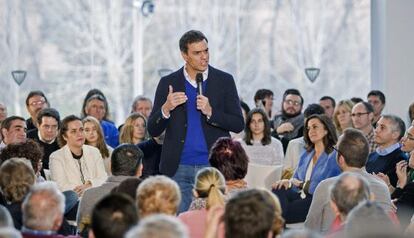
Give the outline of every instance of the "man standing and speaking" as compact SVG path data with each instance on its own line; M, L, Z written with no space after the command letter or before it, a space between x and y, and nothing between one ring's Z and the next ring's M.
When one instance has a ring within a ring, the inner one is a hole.
M183 35L179 42L180 51L185 63L184 67L162 78L158 84L155 96L153 109L148 122L148 130L151 136L157 137L165 130L165 138L162 150L160 164L160 172L170 177L177 182L181 190L182 200L179 211L186 211L191 203L194 178L198 170L209 165L208 156L209 149L219 137L229 137L229 131L237 133L244 129L244 123L236 87L233 77L229 74L209 66L209 55L208 40L201 31L190 30Z

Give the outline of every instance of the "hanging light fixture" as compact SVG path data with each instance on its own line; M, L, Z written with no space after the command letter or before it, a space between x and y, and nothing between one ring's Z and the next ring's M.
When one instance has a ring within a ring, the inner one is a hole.
M19 87L22 84L26 77L27 73L26 71L22 70L14 70L16 71L12 71L11 73L14 80L18 85Z
M305 68L305 73L308 79L313 83L319 75L320 71L320 70L321 69L312 67L310 68Z

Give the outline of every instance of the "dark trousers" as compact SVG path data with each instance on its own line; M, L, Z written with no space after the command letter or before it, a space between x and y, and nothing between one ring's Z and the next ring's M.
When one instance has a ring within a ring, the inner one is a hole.
M302 199L300 196L300 193L292 189L287 189L281 188L283 189L276 189L272 192L279 198L282 210L282 214L287 224L295 223L304 222L306 218L308 212L312 201L312 194L306 194L306 198Z

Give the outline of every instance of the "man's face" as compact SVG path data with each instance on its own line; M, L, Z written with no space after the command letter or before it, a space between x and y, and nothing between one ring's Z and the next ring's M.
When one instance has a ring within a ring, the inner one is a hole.
M410 126L407 130L405 134L401 139L401 143L402 145L401 150L405 152L410 152L414 150L414 126Z
M374 139L376 144L380 146L386 147L398 142L398 140L399 132L394 130L392 123L389 119L384 119L386 118L381 117L379 121L377 122L377 126L375 130L375 134Z
M302 107L302 102L300 96L291 94L288 94L284 99L282 108L285 115L290 116L295 116L299 114L300 114Z
M351 113L352 119L352 121L355 129L363 130L367 128L370 128L372 124L373 114L374 113L368 113L365 107L362 103L357 103L352 109L352 115Z
M37 113L41 110L48 107L48 105L44 97L43 97L39 95L36 95L29 98L28 102L27 109L32 118L36 118Z
M145 116L144 117L148 118L152 110L152 104L151 102L146 100L141 100L143 101L138 101L135 105L134 112L142 113L141 114Z
M334 107L331 100L330 99L326 99L324 100L320 100L319 104L324 108L325 114L326 115L330 118L332 118L334 111Z
M9 144L22 143L26 141L26 125L25 121L24 121L17 119L11 122L11 126L8 130L4 128L3 127L2 132L4 136L4 140L5 144Z
M6 117L7 119L7 107L3 104L0 103L0 122L2 122Z
M209 58L209 51L207 42L205 40L201 40L203 41L196 42L189 44L188 43L188 48L187 52L181 52L182 56L186 63L187 71L189 73L195 72L195 73L199 72L203 72L208 68Z
M52 117L47 117L45 115L42 119L41 123L38 128L42 139L46 142L51 142L57 137L58 131L58 123L56 119Z
M385 105L383 104L378 96L376 96L372 95L368 97L368 102L373 106L374 110L374 114L377 115L381 115L383 109Z
M88 116L92 116L96 118L96 119L100 121L104 118L106 111L104 102L98 99L93 99L89 101L86 107L86 113Z

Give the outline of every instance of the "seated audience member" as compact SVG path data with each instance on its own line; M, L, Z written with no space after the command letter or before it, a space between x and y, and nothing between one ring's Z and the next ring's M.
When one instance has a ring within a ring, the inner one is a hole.
M190 210L186 212L182 213L178 216L183 223L188 226L190 237L194 238L198 237L202 238L204 236L206 227L207 210L215 206L224 206L225 180L223 176L217 169L211 167L207 167L200 170L196 175L195 182L195 186L193 191L195 198L196 203L202 203L197 207L204 207L200 209Z
M37 115L39 111L50 106L48 101L46 97L42 91L35 90L37 91L30 91L26 99L26 108L31 117L26 120L26 122L27 130L31 130L34 129L38 127L37 119Z
M11 216L8 210L2 205L0 205L0 228L7 227L14 227L13 221Z
M157 137L153 137L149 139L139 143L137 145L142 151L144 155L143 160L143 167L142 174L141 178L147 178L147 177L160 174L159 170L159 166L161 157L162 147L164 140L165 133L164 135L164 133Z
M324 179L338 175L341 172L335 159L336 154L333 148L337 141L337 137L333 123L326 115L313 115L308 117L305 123L304 137L306 145L306 150L302 155L292 180L283 179L273 184L274 191L280 200L284 217L287 223L296 223L304 221L308 212L316 186Z
M276 195L271 192L270 190L266 189L261 189L261 191L266 198L268 199L274 208L275 213L275 217L273 222L272 229L273 237L276 237L282 233L284 225L284 220L282 216L282 210L279 199L278 199Z
M27 131L26 124L24 118L17 116L10 116L5 119L1 124L1 132L3 140L1 141L0 146L0 151L9 144L20 143L25 142L26 140L26 129Z
M264 195L262 191L255 189L245 191L241 191L231 198L226 204L223 218L225 226L225 237L228 238L232 237L257 238L262 238L273 237L272 228L274 224L275 214L275 208L272 203L266 195Z
M372 173L377 173L381 177L388 176L389 180L388 186L396 187L398 178L396 172L396 165L399 161L403 160L407 160L406 155L401 150L399 140L403 137L405 130L405 125L403 121L398 117L393 115L383 115L377 123L377 127L375 129L375 137L374 135L375 142L378 146L375 152L370 154L367 162L366 167L367 172Z
M272 116L273 100L273 95L274 95L272 91L268 89L260 89L256 91L254 98L255 106L264 110L265 114L268 118L270 120Z
M37 122L38 128L33 129L27 132L27 137L37 142L43 151L42 165L42 169L49 169L49 160L50 154L59 149L60 148L57 142L57 137L59 129L60 120L60 116L58 111L52 108L46 108L39 111L37 115ZM43 171L40 172L44 175Z
M134 98L131 108L131 113L139 113L143 115L147 120L152 111L152 100L148 98L140 95Z
M330 194L331 206L337 218L337 223L333 225L330 232L329 237L336 237L343 234L344 223L347 216L349 212L361 202L370 200L371 195L368 182L360 175L355 173L350 172L346 172L341 175L338 178L333 184Z
M395 237L399 234L398 227L393 222L386 212L375 202L365 201L357 206L349 213L345 222L344 233L345 231L345 237L359 238L374 237Z
M247 173L247 171L249 160L243 148L239 142L232 139L223 137L218 139L212 147L209 157L209 161L211 166L219 170L223 175L226 181L226 185L227 197L231 197L235 193L239 191L247 189L247 184L244 179Z
M179 219L173 216L162 214L155 214L157 215L152 215L141 220L138 225L129 230L125 237L126 238L186 238L190 237L186 228Z
M143 155L139 148L134 145L130 144L120 144L113 152L111 158L111 163L112 175L108 177L106 181L102 185L86 190L80 200L77 218L77 223L80 224L82 220L82 222L87 223L86 219L90 219L90 215L92 210L94 206L101 198L110 193L112 189L119 185L124 180L135 176L139 177L141 175L142 163L141 163Z
M372 124L373 122L373 127L376 128L378 122L382 115L382 112L384 108L386 103L386 99L384 93L378 90L373 90L369 92L367 96L367 101L373 106L374 110L374 118Z
M392 208L390 196L386 185L374 175L367 173L365 167L368 157L369 146L367 140L361 131L351 128L347 128L339 138L336 149L340 152L337 153L337 162L342 172L351 172L361 175L369 184L370 190L374 196L379 205L389 212L391 212ZM307 228L323 233L327 233L335 219L335 215L330 204L330 189L334 183L338 180L337 176L321 181L315 190L310 208L304 224Z
M81 115L82 119L87 116L92 116L96 118L100 122L105 138L106 143L114 149L119 143L118 139L119 135L118 131L116 127L113 122L109 118L109 106L106 98L100 90L96 89L91 89L87 94L84 100Z
M7 107L4 103L0 102L0 126L1 124L7 117ZM0 142L1 142L3 138L1 132L0 133Z
M84 126L85 138L85 144L88 145L96 147L100 152L103 159L104 164L106 173L109 175L111 174L110 162L111 154L113 150L113 148L106 144L102 129L97 119L91 116L86 116L82 121Z
M2 163L0 170L0 187L5 203L1 204L6 207L12 216L14 225L16 229L20 230L22 225L22 214L21 205L25 196L29 191L30 187L35 183L35 174L30 164L30 162L25 159L21 158L12 158Z
M304 138L303 136L298 138L290 140L289 142L283 164L283 169L282 178L289 179L293 176L293 174L297 167L299 160L300 157L305 150L305 145ZM325 113L323 107L317 104L309 104L305 110L304 111L304 117L305 121L310 116L314 114L318 114L320 115Z
M398 179L396 188L390 186L390 190L392 199L394 199L394 203L397 207L397 214L400 220L402 227L405 227L410 221L410 219L414 212L414 135L414 127L412 124L407 130L401 141L402 146L401 149L403 152L410 153L410 157L408 163L404 160L399 161L396 165L396 172ZM388 184L390 183L388 176L384 175L383 177L384 181Z
M304 117L302 113L301 113L304 102L303 98L300 93L298 89L287 89L284 93L281 107L282 109L281 114L274 117L273 122L274 130L272 135L277 138L281 140L285 152L288 144L290 140L303 136Z
M153 214L162 213L175 216L177 213L179 205L181 201L181 194L178 186L176 182L169 178L165 176L161 175L157 175L146 179L140 184L137 190L136 196L136 200L138 211L138 215L140 219Z
M352 114L351 114L354 127L355 128L363 132L368 141L369 145L369 153L371 153L375 151L377 147L377 144L375 143L374 132L374 127L372 126L372 122L374 114L373 113L373 109L372 105L366 102L362 102L355 104L355 105L352 109Z
M50 172L51 180L55 181L61 191L74 190L80 197L87 188L100 186L107 178L102 157L98 149L91 146L85 145L85 138L83 125L81 119L73 115L65 117L62 121L58 137L58 142L62 148L52 153L50 157Z
M365 101L361 98L359 97L353 97L349 99L354 103L354 105L360 102L361 102Z
M130 115L129 115L124 124L121 130L119 139L120 143L128 143L136 145L137 144L143 141L148 137L146 121L145 117L142 114L138 113L134 113Z
M283 161L283 148L282 144L278 139L271 137L270 124L269 120L263 110L259 108L255 108L250 111L247 116L246 121L245 134L244 138L240 142L246 152L250 163L265 165L281 165Z
M350 100L341 100L336 106L334 111L333 118L332 118L336 128L338 136L339 135L341 135L343 131L347 128L351 128L353 127L351 115L352 113L352 109L354 105L352 101Z
M336 106L336 102L333 97L327 96L322 96L319 101L319 105L323 107L326 116L327 115L331 120L333 117L334 111Z
M0 155L0 160L4 162L5 161L12 158L25 158L30 162L33 169L35 173L37 182L42 182L46 180L40 175L40 171L42 167L42 163L41 161L43 154L41 149L37 143L32 140L28 140L22 143L12 144L5 147Z
M63 216L65 208L65 196L58 190L57 185L53 182L48 181L43 183L35 184L25 198L22 205L23 221L22 233L24 238L34 238L38 237L45 238L64 237L57 234L59 229L60 229L64 220ZM77 236L68 236L72 238Z
M93 209L92 216L92 222L91 229L89 232L89 238L123 238L127 231L133 227L137 224L138 218L136 208L133 200L126 196L121 194L109 194L99 201Z

